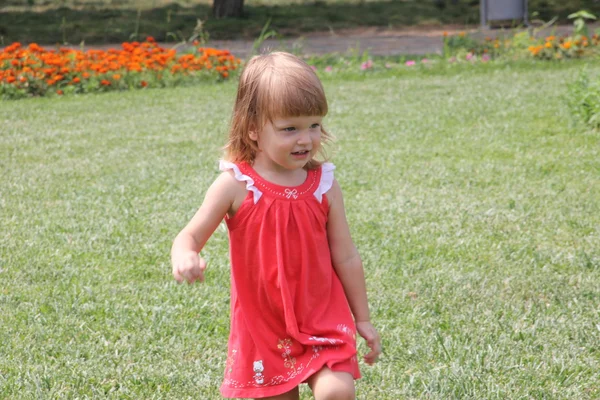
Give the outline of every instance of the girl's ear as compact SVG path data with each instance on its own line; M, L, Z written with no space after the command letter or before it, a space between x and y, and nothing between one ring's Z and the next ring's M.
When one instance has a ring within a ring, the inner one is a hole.
M255 123L250 123L249 128L249 135L250 139L256 142L258 141L258 130Z

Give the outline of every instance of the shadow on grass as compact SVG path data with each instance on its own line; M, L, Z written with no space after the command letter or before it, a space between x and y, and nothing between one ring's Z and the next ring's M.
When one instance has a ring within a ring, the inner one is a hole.
M479 0L459 1L457 5L447 1L444 7L437 7L433 1L411 0L378 1L353 3L317 1L303 4L287 4L282 0L282 5L245 5L245 18L216 20L211 18L211 7L207 5L197 5L193 7L183 7L176 4L139 12L132 9L92 9L76 10L68 8L61 8L39 13L22 11L14 12L0 12L0 44L8 44L15 41L26 43L35 42L46 44L78 44L83 41L87 44L110 43L143 39L151 35L160 41L177 41L191 36L198 19L205 21L204 27L212 39L256 38L267 21L271 18L271 27L284 36L299 36L308 32L335 30L370 26L393 28L424 25L431 26L448 24L475 25L479 23ZM596 14L600 13L600 5L594 0L566 0L561 2L530 0L530 12L538 11L537 18L548 20L557 15L563 23L567 21L567 15L582 6Z
M430 2L414 1L395 1L391 2L371 2L360 4L337 3L331 4L320 2L305 4L290 4L279 6L246 6L244 18L215 20L211 18L211 8L207 5L199 5L189 8L173 5L140 12L138 20L138 10L75 10L64 8L39 13L27 12L12 12L0 13L0 32L5 44L15 41L51 44L67 42L71 44L86 43L109 43L141 39L149 35L160 41L172 41L176 39L169 32L186 37L191 36L198 19L205 21L204 26L212 39L256 38L270 17L271 27L284 36L298 36L306 32L334 30L369 26L394 27L420 25L465 24L476 24L478 20L478 8L464 4L448 7L442 12Z

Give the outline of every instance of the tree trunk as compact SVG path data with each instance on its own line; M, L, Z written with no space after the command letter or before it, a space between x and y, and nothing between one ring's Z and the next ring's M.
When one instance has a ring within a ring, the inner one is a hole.
M243 13L243 4L244 0L213 0L213 16L216 18L239 17L242 17Z

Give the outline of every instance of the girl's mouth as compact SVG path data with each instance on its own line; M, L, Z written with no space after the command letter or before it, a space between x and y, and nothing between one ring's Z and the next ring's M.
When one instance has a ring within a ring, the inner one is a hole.
M305 151L292 152L292 155L299 156L303 156L309 154L309 151L307 150L303 150Z

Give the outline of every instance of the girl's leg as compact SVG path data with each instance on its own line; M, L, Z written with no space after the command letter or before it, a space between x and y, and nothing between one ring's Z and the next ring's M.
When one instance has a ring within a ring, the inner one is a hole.
M280 395L269 397L268 398L256 399L257 400L299 400L299 393L298 386L290 391Z
M352 375L346 372L334 372L325 366L318 372L313 375L308 379L308 383L312 391L316 400L355 400L355 391L354 380Z

